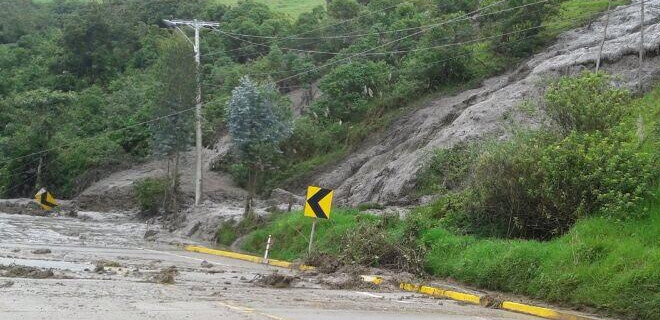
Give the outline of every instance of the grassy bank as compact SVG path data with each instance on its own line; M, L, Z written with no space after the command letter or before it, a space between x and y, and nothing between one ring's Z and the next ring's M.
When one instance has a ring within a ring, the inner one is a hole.
M300 13L306 12L310 12L314 7L319 6L325 6L326 3L325 0L257 0L257 2L261 2L266 4L273 9L279 12L289 14L293 18L297 18ZM217 0L218 3L229 5L233 5L237 4L238 0Z
M550 302L575 307L585 306L632 319L660 319L660 247L660 206L656 203L645 218L622 222L618 222L598 217L585 219L577 223L567 234L546 242L530 240L511 240L457 235L438 227L419 231L419 243L428 249L424 259L424 268L429 274L440 277L449 277L465 283L489 289L520 294ZM321 221L317 226L317 234L314 240L316 250L332 255L338 259L355 258L349 247L356 244L346 241L351 231L362 228L366 225L381 228L383 238L392 245L406 241L403 230L410 228L410 223L405 221L386 221L382 218L349 210L334 212L331 221ZM302 216L300 211L281 215L265 227L250 234L244 244L244 249L254 252L262 252L265 240L269 234L273 236L274 244L271 253L273 258L291 260L305 257L311 224L311 220ZM363 257L378 267L378 259ZM365 255L377 253L366 250Z

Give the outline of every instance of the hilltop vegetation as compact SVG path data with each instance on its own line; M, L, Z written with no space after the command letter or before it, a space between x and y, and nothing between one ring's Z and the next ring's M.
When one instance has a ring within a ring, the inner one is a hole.
M280 13L259 2L244 1L228 6L209 0L181 1L141 1L133 0L32 2L27 0L13 0L0 4L0 106L3 128L0 134L0 194L6 197L28 196L39 186L47 186L61 197L71 197L108 172L154 155L158 148L154 130L144 123L158 116L162 83L168 79L160 70L167 44L183 37L180 32L163 28L161 18L193 18L220 21L219 28L202 32L202 56L204 116L204 143L210 147L226 130L227 100L243 75L259 83L273 83L283 97L293 91L302 96L313 96L314 84L318 83L323 96L303 109L303 114L293 122L293 133L281 143L269 166L258 175L260 192L301 177L319 165L348 152L371 132L378 131L410 104L411 98L466 85L502 70L547 42L558 27L565 28L588 19L604 6L590 6L583 15L567 14L561 2L523 0L496 2L421 0L375 0L369 1L335 0L294 17ZM231 173L236 181L246 185L248 176L245 164L229 157L215 167ZM174 110L185 110L193 102L180 100Z

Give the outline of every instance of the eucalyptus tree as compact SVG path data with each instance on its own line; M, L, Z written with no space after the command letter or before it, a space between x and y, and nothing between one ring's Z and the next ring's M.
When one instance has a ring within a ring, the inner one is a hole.
M257 183L259 174L272 167L273 161L281 151L279 145L284 140L291 134L292 128L290 120L290 116L280 102L280 98L273 85L260 86L244 76L237 87L233 89L231 98L228 104L228 128L237 158L248 169L248 181L247 185L249 193L245 203L245 218L253 218L253 200L255 196Z

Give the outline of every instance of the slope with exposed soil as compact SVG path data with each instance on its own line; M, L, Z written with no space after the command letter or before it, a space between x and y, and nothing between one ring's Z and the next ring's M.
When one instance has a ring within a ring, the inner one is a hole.
M405 195L414 187L417 172L433 149L449 147L457 142L487 137L506 138L509 126L513 125L528 128L536 127L542 119L540 115L533 116L520 111L518 106L525 101L537 102L545 84L550 78L594 69L603 32L605 18L601 17L589 25L561 34L553 45L532 57L512 72L485 80L480 87L462 92L456 95L437 99L395 121L382 134L367 141L355 152L311 178L309 182L335 189L335 198L340 204L356 205L362 203L407 204L413 200ZM604 65L601 70L614 75L613 79L618 85L637 90L639 84L649 84L660 75L660 58L657 54L660 46L660 0L646 1L645 43L645 57L640 78L637 73L640 32L639 1L634 1L631 5L620 7L611 14L603 55Z

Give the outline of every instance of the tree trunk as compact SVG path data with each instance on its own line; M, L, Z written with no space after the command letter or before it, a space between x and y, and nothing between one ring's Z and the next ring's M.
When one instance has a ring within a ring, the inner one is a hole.
M248 175L248 195L246 199L244 217L245 219L249 219L253 218L254 213L253 202L256 192L256 183L257 171L255 165L250 165Z
M177 204L178 188L179 180L178 182L179 176L179 169L180 153L177 151L175 155L174 162L174 169L172 170L170 190L171 202L171 207L170 209L173 214L178 211Z

